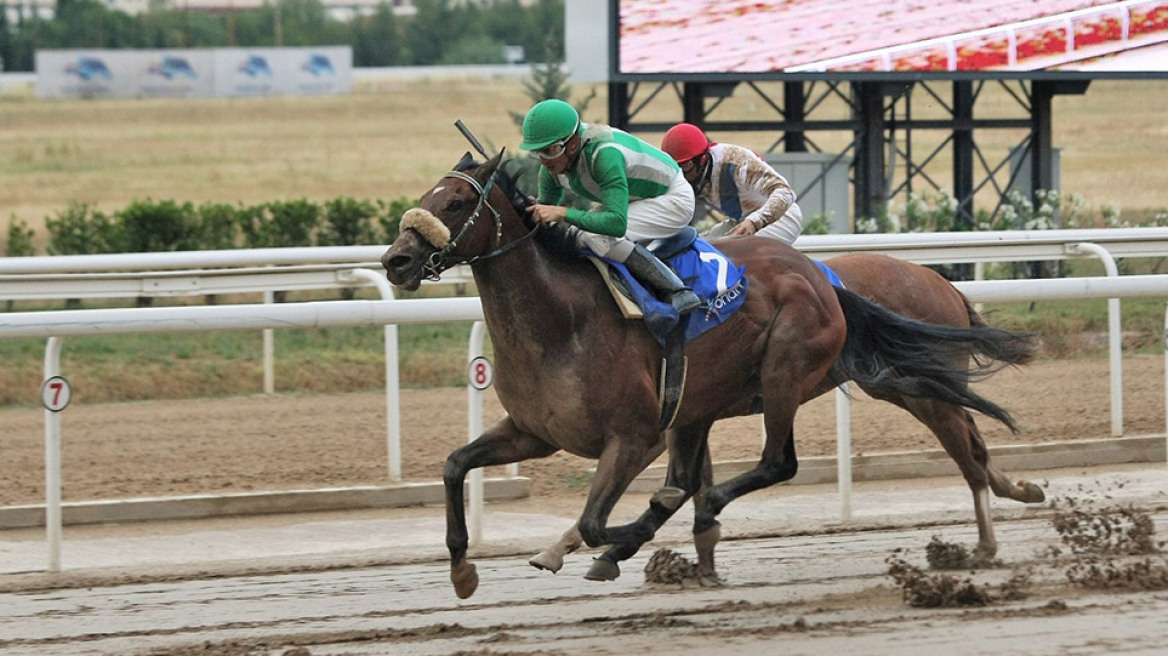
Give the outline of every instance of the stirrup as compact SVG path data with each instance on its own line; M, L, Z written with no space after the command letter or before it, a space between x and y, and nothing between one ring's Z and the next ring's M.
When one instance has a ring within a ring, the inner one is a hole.
M702 302L699 296L693 290L684 288L670 294L669 301L679 315L684 315L696 309L701 306Z

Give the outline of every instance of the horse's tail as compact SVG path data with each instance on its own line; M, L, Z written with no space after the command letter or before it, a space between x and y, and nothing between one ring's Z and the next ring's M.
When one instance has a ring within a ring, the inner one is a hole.
M1034 335L1015 333L987 326L980 318L970 327L945 326L926 323L896 314L847 289L835 288L846 318L847 336L845 344L831 371L832 380L838 384L850 379L879 396L927 398L973 409L1002 422L1017 434L1018 429L1008 411L970 390L969 383L986 377L1005 366L1026 364L1035 358L1037 344Z

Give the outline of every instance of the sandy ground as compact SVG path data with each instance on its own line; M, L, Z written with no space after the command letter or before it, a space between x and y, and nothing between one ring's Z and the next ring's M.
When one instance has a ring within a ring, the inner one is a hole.
M473 598L459 601L450 589L448 564L440 560L278 569L282 561L272 558L266 570L226 576L208 574L160 580L130 580L0 593L0 651L7 656L379 656L464 656L676 654L707 656L774 653L779 643L784 654L862 653L874 656L993 653L1062 656L1069 654L1162 654L1168 615L1164 556L1108 557L1107 571L1140 573L1136 580L1105 587L1072 583L1071 574L1098 560L1051 551L1060 543L1049 517L1040 515L999 523L1000 563L991 569L922 571L910 587L889 575L892 556L913 568L926 568L925 550L942 532L948 544L971 543L974 527L928 524L842 532L825 531L725 541L718 548L724 586L691 588L646 570L659 556L637 555L616 581L599 583L580 578L590 559L580 553L557 575L535 570L522 557L474 555L482 583ZM909 605L909 590L914 598L938 600L948 590L950 606ZM1150 519L1163 527L1168 515L1162 507Z
M64 500L79 500L386 484L388 480L385 395L381 393L307 396L283 395L116 404L86 405L83 390L75 390L74 402L62 415ZM1023 433L1016 435L984 418L979 424L989 446L1100 438L1110 435L1109 384L1107 360L1044 361L1021 370L1005 370L979 386L979 391L1013 411ZM446 455L468 440L466 392L460 389L402 391L403 476L407 480L439 480ZM0 409L0 449L7 463L0 470L0 505L44 503L44 411L39 408ZM860 396L852 406L854 452L873 453L939 448L932 435L909 415L891 405ZM1164 433L1164 358L1140 355L1124 361L1125 435ZM543 460L520 464L520 473L533 479L534 496L583 499L592 461L561 453ZM835 453L835 415L832 394L804 406L798 418L795 437L802 456L826 455ZM754 458L762 441L758 416L724 421L715 426L711 444L717 460ZM483 416L487 426L504 412L489 393Z
M1163 555L1107 567L1146 566L1134 580L1155 578L1159 587L1086 588L1067 582L1078 561L1055 555L1056 534L1045 514L997 523L1002 563L990 570L953 572L949 581L969 583L994 597L989 604L940 609L910 607L890 576L889 554L900 554L921 568L926 544L939 533L968 545L977 536L972 523L777 535L728 540L719 547L719 570L729 574L725 587L694 589L645 582L641 555L616 582L599 584L580 579L590 554L578 554L559 576L532 569L524 557L475 555L484 583L472 600L455 600L446 562L429 559L362 565L329 562L306 568L294 559L269 559L262 570L235 575L206 572L157 580L120 578L1 594L0 651L17 656L40 654L315 656L363 654L587 654L660 653L723 654L732 649L759 654L781 641L791 654L808 654L857 649L874 655L934 652L941 645L977 644L977 649L1044 656L1071 653L1160 653L1168 606ZM65 500L386 483L385 396L379 393L323 396L273 396L86 406L80 396L63 416ZM1110 434L1107 363L1101 360L1046 362L998 375L979 390L1012 410L1023 430L1019 436L983 420L983 432L990 446L1099 438ZM465 391L409 390L401 395L405 478L433 481L449 451L467 440ZM28 408L0 410L0 450L8 460L0 473L0 500L5 504L42 502L44 411ZM936 448L934 439L909 416L890 405L861 398L852 406L856 453ZM1162 357L1136 357L1124 361L1126 435L1164 432L1164 366ZM593 462L563 454L520 467L533 481L540 508L579 509ZM830 395L806 406L798 421L797 438L803 455L822 455L835 451L834 403ZM753 457L759 451L759 419L755 417L723 422L712 439L717 459ZM1019 597L1005 592L1019 575L1027 582ZM944 588L943 573L930 573L926 588ZM502 413L492 396L485 413L488 420ZM1162 528L1168 519L1162 506L1151 519Z

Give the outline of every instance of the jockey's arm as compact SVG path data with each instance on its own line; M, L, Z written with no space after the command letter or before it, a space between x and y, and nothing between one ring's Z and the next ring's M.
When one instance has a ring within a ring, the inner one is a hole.
M748 165L740 168L736 180L740 193L744 190L744 186L753 184L757 192L766 197L766 201L756 210L745 216L740 223L730 234L752 234L779 220L797 200L797 195L786 179L761 161L751 161Z
M598 210L590 211L572 207L567 210L567 222L589 232L622 238L627 230L628 220L629 188L624 159L616 149L605 148L594 158L592 173L600 189L598 200L602 207Z

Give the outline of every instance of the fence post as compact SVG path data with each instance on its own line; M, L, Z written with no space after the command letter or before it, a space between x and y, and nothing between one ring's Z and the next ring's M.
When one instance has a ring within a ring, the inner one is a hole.
M45 471L46 493L45 518L48 553L48 572L59 572L61 568L62 517L61 478L61 422L59 414L45 407ZM61 338L52 335L47 341L44 362L44 381L60 374L60 364Z

